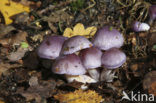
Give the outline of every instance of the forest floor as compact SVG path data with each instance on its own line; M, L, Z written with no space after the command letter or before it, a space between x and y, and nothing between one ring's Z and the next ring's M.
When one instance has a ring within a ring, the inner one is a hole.
M140 32L134 32L131 27L133 21L137 21L149 23L149 7L154 4L156 4L153 0L94 0L11 0L17 3L25 4L31 8L30 13L21 13L16 15L12 17L13 22L7 26L6 23L5 18L2 13L0 16L0 103L71 103L79 103L70 101L63 102L55 97L64 95L57 95L60 94L67 94L71 93L70 96L75 95L80 92L80 93L84 93L79 91L81 87L82 83L77 82L67 83L67 82L63 75L58 75L51 72L51 60L42 59L37 56L36 51L38 47L44 38L49 35L63 35L64 30L68 27L73 28L77 23L81 23L86 27L94 26L98 29L106 25L110 25L120 31L123 35L125 39L124 45L121 49L126 53L127 59L126 63L121 67L115 70L114 70L116 78L110 83L100 81L97 83L86 84L89 88L83 92L88 91L87 95L91 95L89 92L94 91L98 94L97 98L102 98L101 103L134 103L136 102L127 100L122 100L124 90L129 96L132 92L142 94L148 94L153 93L156 97L156 73L145 76L148 73L156 70L156 22L150 23L150 31ZM89 101L97 97L92 97L87 99ZM93 101L91 102L81 102L84 103L97 103ZM136 103L147 103L141 101ZM81 97L75 99L81 100ZM147 82L143 81L147 80Z

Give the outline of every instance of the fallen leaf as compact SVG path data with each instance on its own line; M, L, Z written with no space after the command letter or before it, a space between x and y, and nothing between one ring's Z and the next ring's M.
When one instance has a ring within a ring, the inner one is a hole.
M9 60L12 61L17 61L23 58L25 54L25 53L30 49L26 48L19 47L16 52L11 52L9 56L8 57Z
M1 62L0 65L0 78L3 73L3 75L7 74L9 69L14 68L19 66L16 64L12 64Z
M58 100L62 103L99 103L105 100L102 99L102 96L101 96L94 91L90 90L86 91L84 91L80 89L81 90L77 90L73 92L71 92L64 94L61 93L54 96L54 98Z
M21 42L21 47L24 48L28 48L29 46L30 45L26 42Z
M66 37L72 37L73 33L72 29L70 28L66 28L63 35Z
M38 77L36 76L32 76L29 80L29 84L32 88L32 86L37 86L38 84Z
M16 29L12 26L10 25L0 25L0 38L2 38L7 34L12 31Z
M4 101L0 100L0 103L6 103Z
M143 82L143 86L144 90L148 90L148 92L154 94L156 97L156 71L152 71L148 73L147 73L144 78Z
M64 31L63 36L68 37L76 36L77 35L86 36L84 37L89 38L93 37L97 30L97 28L93 26L89 27L85 29L83 24L79 23L75 25L73 29L73 30L70 28L66 28Z
M155 94L153 95L156 96L156 82L153 82L151 85L150 90L149 88L149 93L151 94Z
M87 38L92 38L90 37L94 36L95 32L96 34L97 28L93 26L91 27L89 27L86 29L84 34L85 34Z
M73 29L73 35L82 35L82 37L85 32L85 29L83 24L79 23L75 25Z
M71 21L72 18L71 15L70 15L66 12L62 10L57 10L59 11L53 12L49 15L51 16L45 17L44 16L44 20L50 22L56 23L61 21L62 22L67 22Z
M12 37L4 38L0 39L0 44L4 45L2 46L9 45L14 45L12 46L16 45L19 45L23 42L27 42L26 37L27 37L27 33L25 32L20 31L16 34L11 36Z
M4 17L5 20L5 24L11 24L12 22L13 21L9 18L12 16L23 12L30 12L30 8L19 3L14 2L10 0L0 0L0 5L1 3L0 10L1 12Z
M51 96L53 92L52 92L54 89L56 85L55 81L51 80L47 81L39 81L42 83L34 85L30 85L30 86L27 90L21 89L20 89L16 92L18 93L25 97L26 99L26 101L31 101L29 100L35 99L36 101L36 103L43 103L42 100L43 99L47 98Z

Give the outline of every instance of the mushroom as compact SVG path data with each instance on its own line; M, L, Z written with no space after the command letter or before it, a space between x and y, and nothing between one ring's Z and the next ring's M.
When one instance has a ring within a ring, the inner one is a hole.
M107 26L106 26L102 28L98 30L98 31L93 38L93 44L97 47L103 50L107 50L114 47L119 48L123 45L124 39L121 33L115 29L111 27Z
M116 48L113 48L109 50L104 53L103 53L102 57L101 61L102 59L101 63L102 61L102 66L109 69L114 69L119 67L124 63L126 62L126 57L125 53Z
M82 62L85 67L92 78L98 81L99 79L99 75L100 75L98 70L96 68L100 67L101 65L101 61L102 51L99 49L95 47L89 47L91 48L87 48L80 51L79 55Z
M82 75L86 73L86 70L81 61L79 57L80 56L78 56L75 54L67 54L69 55L62 56L56 59L56 60L52 67L52 71L57 74L65 74L66 76L67 81L69 82L73 82L74 80L77 81L84 83L97 82L91 78L87 76Z
M45 39L38 48L37 51L38 56L42 58L49 59L57 59L55 58L59 57L62 47L62 46L64 42L67 38L62 36L50 36L46 38Z
M152 5L149 9L149 11L150 21L149 21L151 25L156 18L156 5Z
M110 82L114 81L113 80L116 76L115 77L115 72L113 72L113 69L115 69L119 67L124 63L126 62L126 57L125 53L121 51L117 48L112 48L108 50L109 51L104 52L101 59L102 65L104 68L101 72L100 79L100 81Z
M86 38L82 36L76 36L72 37L68 39L64 42L63 47L61 51L62 54L66 55L67 54L71 54L80 50L91 47L92 45L92 43Z
M133 21L132 27L133 31L138 32L144 31L148 31L150 28L150 26L146 23L144 23L136 21L134 23Z

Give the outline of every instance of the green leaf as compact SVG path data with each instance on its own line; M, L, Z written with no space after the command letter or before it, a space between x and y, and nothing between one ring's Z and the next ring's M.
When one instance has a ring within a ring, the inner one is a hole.
M28 43L24 42L21 42L21 47L24 48L28 48L29 47Z
M113 28L111 25L109 29L111 32Z
M153 45L153 50L156 50L156 45Z

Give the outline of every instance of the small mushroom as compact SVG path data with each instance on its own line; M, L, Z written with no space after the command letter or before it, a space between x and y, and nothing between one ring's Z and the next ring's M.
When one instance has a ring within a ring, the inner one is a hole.
M149 9L150 22L150 24L154 22L153 21L156 19L156 5L152 5Z
M108 69L114 69L119 67L124 63L126 62L126 57L125 53L116 48L113 48L109 50L104 53L103 53L102 57L101 61L102 59L101 63L102 61L102 66Z
M93 38L93 44L97 47L103 50L107 50L114 47L117 48L119 48L123 45L124 39L121 33L117 30L111 27L107 26L106 26L102 28L98 30L98 31Z
M96 68L100 67L101 65L101 61L102 51L99 49L95 47L90 47L92 48L87 48L80 51L79 55L83 64L92 78L98 81L99 79L99 75L100 75L98 70Z
M63 47L61 51L62 54L66 55L67 54L71 54L80 50L91 47L92 45L92 43L86 38L82 36L76 36L72 37L68 39L64 42Z
M62 46L64 42L67 38L62 36L50 36L46 38L45 39L38 48L37 51L38 56L42 58L49 59L57 59L55 58L59 57L62 47Z
M52 71L57 74L65 74L66 76L67 81L69 82L73 82L74 80L79 82L86 83L95 82L95 80L93 80L93 79L83 75L84 74L86 73L86 70L81 61L79 57L80 56L78 56L75 54L67 54L69 55L62 56L56 59L56 60L52 67Z
M146 23L144 23L136 21L134 23L133 21L132 27L133 31L138 32L144 31L148 31L150 28L150 26Z

